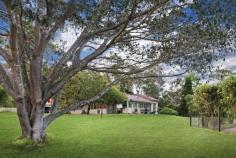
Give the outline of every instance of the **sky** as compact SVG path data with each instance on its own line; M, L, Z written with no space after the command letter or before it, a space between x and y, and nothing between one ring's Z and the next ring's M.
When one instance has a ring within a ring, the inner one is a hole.
M235 73L236 73L236 53L230 53L232 54L228 54L225 59L225 61L222 60L222 59L217 62L213 63L220 66L221 66L223 70L224 69L230 70Z

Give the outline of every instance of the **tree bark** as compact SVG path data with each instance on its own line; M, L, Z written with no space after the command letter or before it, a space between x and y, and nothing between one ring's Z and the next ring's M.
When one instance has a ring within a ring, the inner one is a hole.
M28 113L25 106L22 102L18 101L20 102L16 102L17 113L18 117L22 132L21 135L22 138L31 138L31 127Z
M32 139L34 141L38 143L43 141L45 137L45 130L43 127L43 121L44 107L36 104L37 105L33 105L29 102L31 101L23 100L18 100L16 103L17 112L20 124L22 130L21 137L24 138Z
M44 110L42 106L36 106L33 122L32 126L31 137L34 141L39 142L43 141L43 140L45 136L45 130L43 128L43 118Z

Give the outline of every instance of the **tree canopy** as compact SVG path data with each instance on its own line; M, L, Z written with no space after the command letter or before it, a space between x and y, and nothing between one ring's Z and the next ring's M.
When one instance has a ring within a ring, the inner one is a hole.
M190 103L190 108L191 112L195 114L199 114L205 116L217 116L219 107L222 109L223 113L230 117L234 116L235 117L236 116L235 109L236 105L235 98L235 91L236 77L234 76L230 76L226 78L223 81L216 84L203 84L199 85L195 88L194 93L192 96L188 96L188 100Z
M218 112L218 106L222 105L221 104L222 95L221 97L219 86L217 85L211 84L213 85L202 84L204 85L201 85L196 88L194 96L195 96L195 102L200 108L199 112L206 116L216 116Z
M77 101L84 100L91 98L96 95L101 91L108 85L110 81L104 76L98 73L90 72L80 72L71 79L65 86L61 92L59 101L62 108L71 104ZM126 95L120 91L117 87L118 86L112 86L110 90L103 96L98 100L94 103L101 103L105 104L110 105L122 104L126 99Z
M194 84L196 84L195 82L197 81L197 77L193 74L188 74L188 75L184 77L184 79L181 91L181 98L179 107L178 111L180 115L184 116L188 116L189 114L189 110L188 103L187 103L190 98L188 98L190 94L191 96L193 93Z

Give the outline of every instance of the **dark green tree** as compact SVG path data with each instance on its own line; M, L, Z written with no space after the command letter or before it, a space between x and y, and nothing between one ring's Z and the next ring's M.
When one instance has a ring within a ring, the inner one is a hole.
M109 80L104 76L98 73L92 72L80 72L71 79L65 86L61 92L59 97L60 107L58 108L64 108L74 102L88 99L92 97L96 96L96 94L103 90L109 83ZM101 103L106 104L113 107L112 110L116 104L120 104L124 102L126 98L125 94L121 92L119 88L116 86L112 86L110 90L103 96L98 100L95 102L86 105L88 105L87 115L88 113L89 115L90 107L93 104Z
M61 108L63 108L73 103L73 102L83 100L88 99L94 96L105 88L109 83L108 79L98 73L85 72L81 72L77 74L69 81L68 82L62 90L60 94L60 102Z
M104 103L112 107L112 111L114 114L115 110L115 106L118 104L121 104L125 102L127 100L127 96L123 93L120 90L117 86L113 86L100 100L97 101L103 103Z
M191 75L186 76L184 79L184 81L182 89L181 96L180 105L178 111L179 115L183 116L187 116L189 115L188 106L187 102L185 98L188 95L192 95L193 93L193 86L194 76L190 74Z
M226 115L231 123L233 123L233 121L236 116L236 77L232 75L227 77L226 77L220 85L221 90L221 94L223 98L224 110L226 111Z

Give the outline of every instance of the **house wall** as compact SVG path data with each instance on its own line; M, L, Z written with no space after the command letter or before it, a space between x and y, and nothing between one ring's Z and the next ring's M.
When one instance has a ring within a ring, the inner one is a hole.
M143 103L131 101L127 101L127 108L123 109L123 113L131 113L135 112L136 108L137 109L137 113L144 113L146 108L147 110L148 108L148 113L150 112L154 112L158 110L158 104L156 103Z
M107 114L108 110L107 109L108 106L104 104L102 106L102 104L100 105L91 105L90 108L89 114L100 114L101 109L102 109L102 113L105 114ZM88 106L89 105L86 105L82 108L80 108L74 111L71 111L71 114L82 114L83 110L86 112L87 112Z
M88 114L100 114L100 109L90 109L90 113ZM82 114L82 111L84 110L80 109L79 110L71 111L71 114ZM107 109L102 109L102 113L105 114L107 114Z
M135 112L135 109L137 109L137 113L144 113L146 108L147 110L148 108L148 113L158 111L158 104L156 103L145 103L133 102L127 101L127 107L122 110L123 113L130 114ZM80 109L73 111L71 111L71 114L82 114L82 112L83 110L87 111L88 106L84 106L86 107L83 107L83 109ZM92 107L94 109L90 109L90 114L100 114L100 108L96 108ZM112 107L107 106L105 109L105 105L102 109L103 114L108 114L108 112L111 113L111 109L107 109Z

